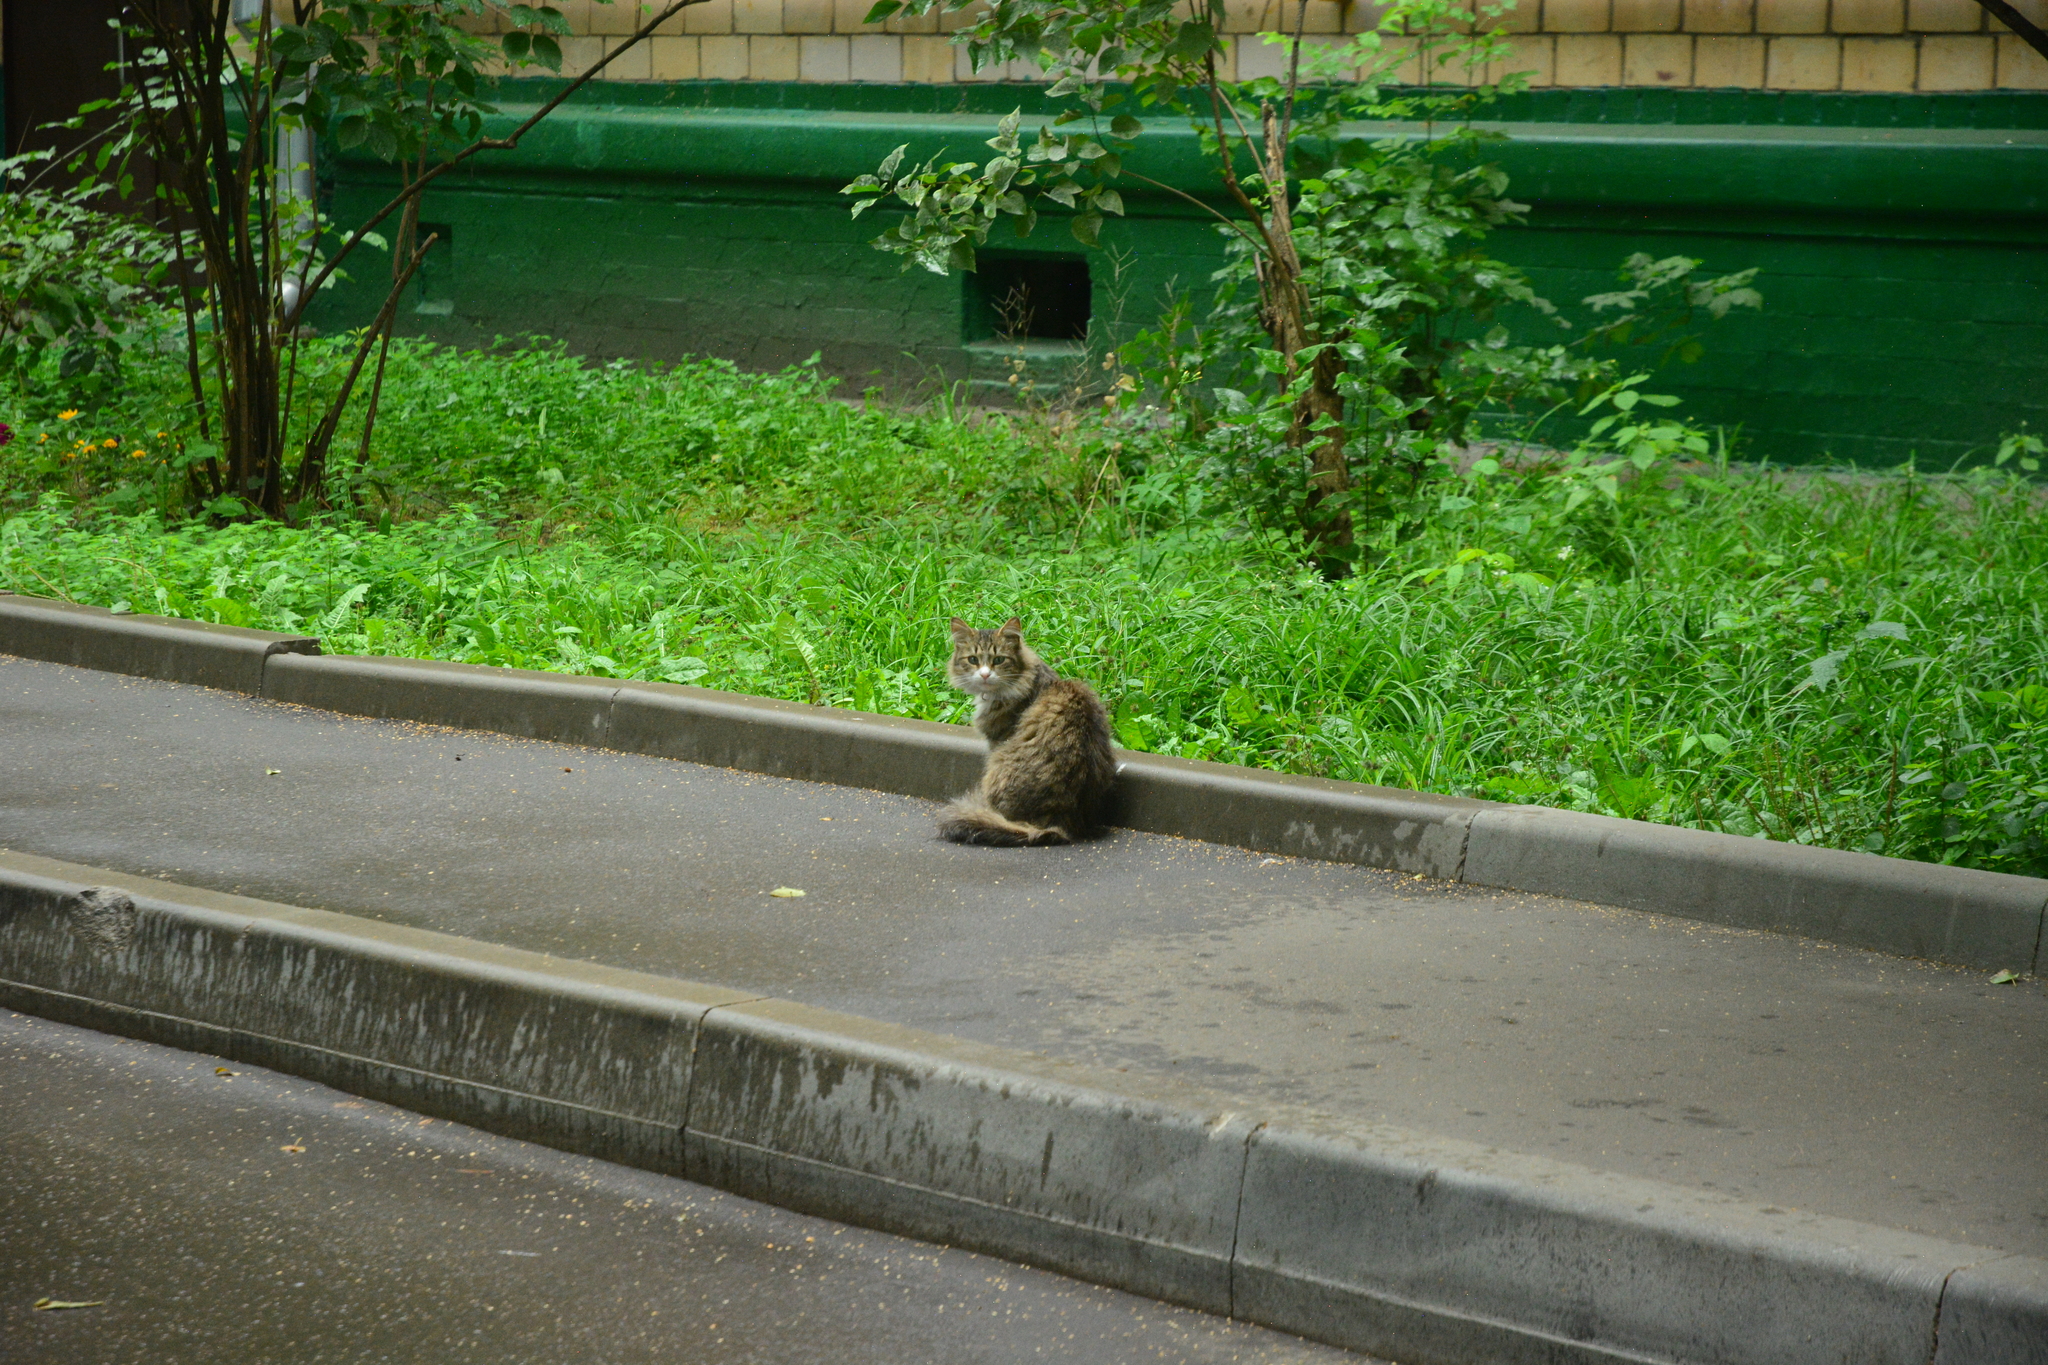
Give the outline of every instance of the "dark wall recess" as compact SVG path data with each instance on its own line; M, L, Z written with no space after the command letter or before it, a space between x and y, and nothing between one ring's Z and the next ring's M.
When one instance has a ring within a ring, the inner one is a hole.
M1079 256L1058 256L978 251L976 272L968 279L968 341L992 340L1080 341L1086 339L1091 313L1091 290L1087 258Z

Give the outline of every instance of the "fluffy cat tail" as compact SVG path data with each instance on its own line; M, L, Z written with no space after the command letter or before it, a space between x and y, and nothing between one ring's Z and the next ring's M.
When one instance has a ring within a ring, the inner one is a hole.
M954 802L941 813L938 832L943 839L956 843L1011 847L1058 845L1072 842L1067 832L1059 827L1034 825L1011 820L998 813L977 797L968 796Z

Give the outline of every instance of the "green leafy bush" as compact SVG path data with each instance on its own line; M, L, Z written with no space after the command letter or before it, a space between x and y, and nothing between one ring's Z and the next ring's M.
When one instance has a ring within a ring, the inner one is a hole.
M170 266L171 249L164 235L130 218L98 211L95 190L45 190L28 183L31 168L48 156L35 154L0 160L0 378L17 380L48 360L59 378L80 394L101 391L116 381L124 348L133 342L134 325Z

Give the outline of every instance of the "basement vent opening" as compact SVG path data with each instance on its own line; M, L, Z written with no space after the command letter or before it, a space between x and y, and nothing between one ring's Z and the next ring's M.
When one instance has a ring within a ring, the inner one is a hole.
M970 340L1064 342L1081 342L1087 337L1092 300L1087 260L1083 257L985 252L977 252L977 271L970 276L969 307Z

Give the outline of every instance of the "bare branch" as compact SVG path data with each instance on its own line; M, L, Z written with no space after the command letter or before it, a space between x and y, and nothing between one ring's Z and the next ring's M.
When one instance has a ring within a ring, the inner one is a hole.
M324 474L326 459L341 418L372 346L389 329L401 298L428 252L438 239L437 234L429 234L414 253L404 271L394 283L374 322L364 333L336 395L308 440L295 480L293 501L297 502L316 492Z
M1301 44L1305 30L1305 22L1308 0L1300 0L1297 16L1297 23L1290 50L1290 57L1287 96L1280 132L1281 141L1284 146L1290 136L1298 88Z
M2019 11L2007 0L1977 0L1984 10L2004 24L2045 59L2048 59L2048 33Z
M1239 182L1233 162L1234 153L1223 123L1223 114L1227 99L1222 95L1214 67L1213 51L1207 58L1207 83L1212 105L1212 115L1218 140L1222 176L1226 188L1244 211L1258 223L1261 216ZM1230 109L1232 119L1244 136L1243 126L1233 105Z
M1142 174L1125 169L1121 174L1126 178L1138 180L1174 195L1192 204L1213 216L1236 232L1255 248L1262 244L1249 233L1241 223L1187 192Z

